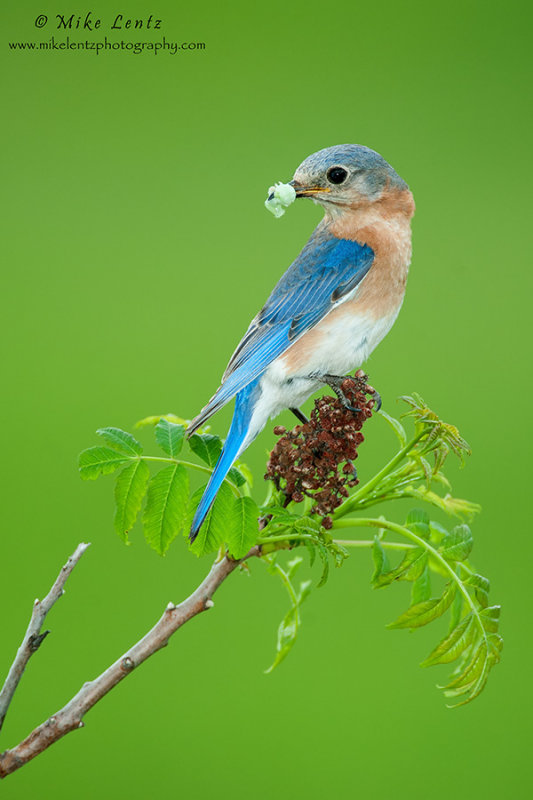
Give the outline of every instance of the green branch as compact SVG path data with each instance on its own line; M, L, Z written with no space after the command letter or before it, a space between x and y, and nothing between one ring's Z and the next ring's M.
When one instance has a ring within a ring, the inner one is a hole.
M333 528L368 527L375 527L389 530L407 538L414 543L418 547L423 547L434 558L456 583L464 598L477 618L480 626L484 634L484 630L476 608L468 591L457 574L443 556L424 539L413 532L406 527L384 519L362 518L352 518L339 520L333 523ZM383 546L385 542L379 542Z
M371 479L365 484L340 506L335 515L337 519L344 516L355 508L356 508L361 499L367 496L382 480L385 477L411 452L419 441L425 436L427 436L427 431L423 429L414 438L398 451L394 457Z
M335 543L346 548L373 548L375 545L375 540L354 540L334 539ZM379 544L386 549L397 550L405 551L404 550L416 548L417 545L399 542L391 542L382 540Z

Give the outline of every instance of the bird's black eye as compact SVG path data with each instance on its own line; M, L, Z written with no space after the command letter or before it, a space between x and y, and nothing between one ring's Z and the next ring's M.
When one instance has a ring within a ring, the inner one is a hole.
M346 179L348 175L347 170L342 167L334 166L327 171L327 178L331 183L336 184L342 184Z

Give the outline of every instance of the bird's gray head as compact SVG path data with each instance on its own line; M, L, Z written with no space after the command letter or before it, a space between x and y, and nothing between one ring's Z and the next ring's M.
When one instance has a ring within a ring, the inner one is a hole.
M297 169L291 182L296 191L298 197L310 197L327 209L331 210L348 206L356 207L379 200L385 192L407 190L408 186L381 155L365 146L353 144L344 144L323 149L311 155L303 161Z

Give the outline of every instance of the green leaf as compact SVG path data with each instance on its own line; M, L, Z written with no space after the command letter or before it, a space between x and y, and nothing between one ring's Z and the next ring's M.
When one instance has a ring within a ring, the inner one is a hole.
M275 526L290 527L294 527L301 518L296 515L292 514L284 509L279 507L267 507L262 508L261 510L264 515L268 515L270 518L267 528L263 535L267 535Z
M185 427L170 421L162 417L157 424L155 430L155 438L157 443L166 454L173 458L178 456L182 448L185 432Z
M115 450L107 447L92 447L83 451L79 457L79 469L80 475L83 480L93 480L102 475L110 474L118 468L130 460L129 456L122 455Z
M372 553L374 564L374 572L372 576L371 581L376 589L385 584L379 582L382 576L390 572L390 564L384 548L383 548L377 535L374 539L374 543L372 549Z
M272 516L265 531L260 532L262 536L266 538L270 535L280 536L284 534L289 542L293 536L302 534L311 537L302 542L309 550L311 567L318 552L322 565L322 573L316 587L322 587L328 579L329 571L329 557L333 560L335 566L340 567L349 555L348 551L338 543L334 541L333 537L323 528L319 520L306 516L291 514L281 507L265 507L263 511Z
M108 442L115 449L127 455L132 456L140 455L143 452L141 444L130 434L116 427L107 427L96 430L96 433Z
M312 589L312 581L308 580L300 583L300 585L297 597L299 607L307 598L310 594Z
M473 587L475 596L479 604L482 608L486 608L489 602L489 598L488 594L490 589L490 583L488 579L481 575L476 573L468 574L464 579L464 583Z
M231 467L228 473L227 477L235 486L239 487L246 483L247 479L240 470L239 468L235 467Z
M467 525L460 525L455 527L451 534L444 538L439 549L443 557L449 561L462 561L468 558L473 546L473 538L470 529Z
M222 449L222 440L217 436L209 434L193 434L189 439L189 446L194 453L212 468L215 466Z
M470 658L467 662L465 667L458 673L450 683L443 687L447 696L456 696L469 690L469 687L473 687L476 682L482 673L486 665L488 649L485 642L483 641L476 647L474 647L470 653Z
M433 476L433 470L431 466L427 460L423 457L419 455L417 459L418 462L423 471L426 482L427 489L429 489Z
M190 423L190 421L171 413L168 413L164 415L152 415L137 421L135 427L140 428L150 426L154 426L162 419L164 419L187 428Z
M193 519L197 508L206 488L207 484L205 484L194 491L188 500L186 521L183 527L183 535L188 538Z
M299 556L295 556L294 558L290 560L287 564L286 574L289 580L293 580L292 579L298 571L301 566L303 562L303 558Z
M142 504L150 474L149 469L145 461L141 459L133 461L121 471L118 476L115 488L116 511L114 521L115 531L127 544L128 534L136 520Z
M293 647L297 636L299 624L298 608L295 606L289 610L282 620L278 629L276 648L276 656L274 661L270 667L265 671L267 674L273 671L285 658Z
M421 547L416 547L407 550L399 566L387 573L383 573L375 580L374 585L378 588L388 585L396 580L401 580L414 581L421 575L428 562L428 551Z
M228 485L223 483L218 492L214 503L199 531L195 541L189 545L189 549L199 557L208 553L215 552L224 542L233 519L233 505L234 497ZM194 493L190 503L188 517L191 521L205 489L203 487Z
M321 588L327 582L329 575L329 566L328 551L326 546L322 542L318 541L316 543L317 550L322 563L322 573L320 578L317 584L317 588Z
M236 560L244 557L256 542L258 534L258 523L259 509L254 500L250 497L240 497L234 499L231 511L231 515L225 538L230 553Z
M434 473L438 473L443 466L446 460L449 450L448 446L443 443L440 448L434 451L435 462L434 469Z
M302 559L298 559L293 560L298 563L287 573L278 565L276 565L276 572L281 575L284 582L290 590L291 601L293 604L291 608L284 617L278 629L276 649L276 656L273 664L266 670L266 674L272 672L286 657L295 643L300 625L300 607L310 594L312 582L309 580L301 583L297 593L291 583L291 574L294 574Z
M496 633L499 626L499 619L501 611L501 606L497 605L485 608L480 611L480 617L485 630L490 633Z
M332 540L327 544L329 554L334 559L335 565L337 568L343 565L344 561L350 556L349 551L343 546L339 543Z
M450 617L449 632L451 632L459 623L463 615L464 607L465 607L464 598L461 592L456 592L454 599L451 605L450 612Z
M426 564L421 574L413 583L411 593L411 605L415 605L427 601L431 598L431 580L429 566Z
M449 607L454 597L456 589L456 584L454 583L448 586L444 594L441 598L436 598L418 603L412 606L393 622L387 625L388 628L416 628L421 627L432 621L442 615Z
M476 630L474 618L471 612L445 637L422 663L421 666L449 663L455 660L472 642L476 634Z
M430 519L428 513L423 509L414 508L410 511L407 516L405 526L409 526L414 523L422 523L428 527L430 523Z
M425 510L421 509L412 509L408 514L405 525L413 532L425 540L429 540L430 536L430 521L429 516Z
M393 430L399 441L403 448L407 443L407 437L406 432L402 424L397 420L389 415L381 409L378 413L382 417L384 418Z
M319 520L309 517L304 516L302 517L296 517L293 527L297 533L307 533L318 536L323 536L323 532L324 530Z
M492 667L499 662L503 643L501 637L491 632L486 638L482 638L478 644L472 646L468 656L461 667L458 674L444 689L446 696L464 698L450 707L463 705L470 702L478 696L485 686Z
M430 524L430 541L436 544L440 543L443 539L449 536L449 532L444 526L437 522L431 519Z
M161 555L165 554L170 544L182 528L186 515L189 490L189 480L187 470L180 464L171 464L160 471L149 481L147 501L143 519L145 538L149 545Z
M235 463L234 468L238 470L250 487L252 487L254 482L252 472L247 464L243 462L238 458Z
M316 559L316 549L313 543L309 540L305 540L304 543L308 551L309 557L309 565L311 568L314 564Z

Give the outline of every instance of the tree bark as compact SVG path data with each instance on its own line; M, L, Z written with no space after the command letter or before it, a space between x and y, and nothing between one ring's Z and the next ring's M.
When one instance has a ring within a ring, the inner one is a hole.
M0 754L0 779L5 777L23 766L68 733L84 726L83 717L93 706L144 661L167 644L171 636L190 619L213 606L212 596L225 579L247 558L261 555L260 546L254 546L241 561L232 560L226 556L215 562L207 576L192 594L179 605L169 603L162 616L149 632L95 679L84 684L75 696L63 707L35 729L15 747ZM72 556L63 569L67 568ZM48 598L59 580L61 573Z
M41 601L35 600L33 607L30 621L21 645L18 650L0 694L0 732L15 692L29 660L38 649L50 631L41 632L45 619L55 602L63 595L65 583L80 559L90 545L81 542L62 568L55 582L46 597Z

